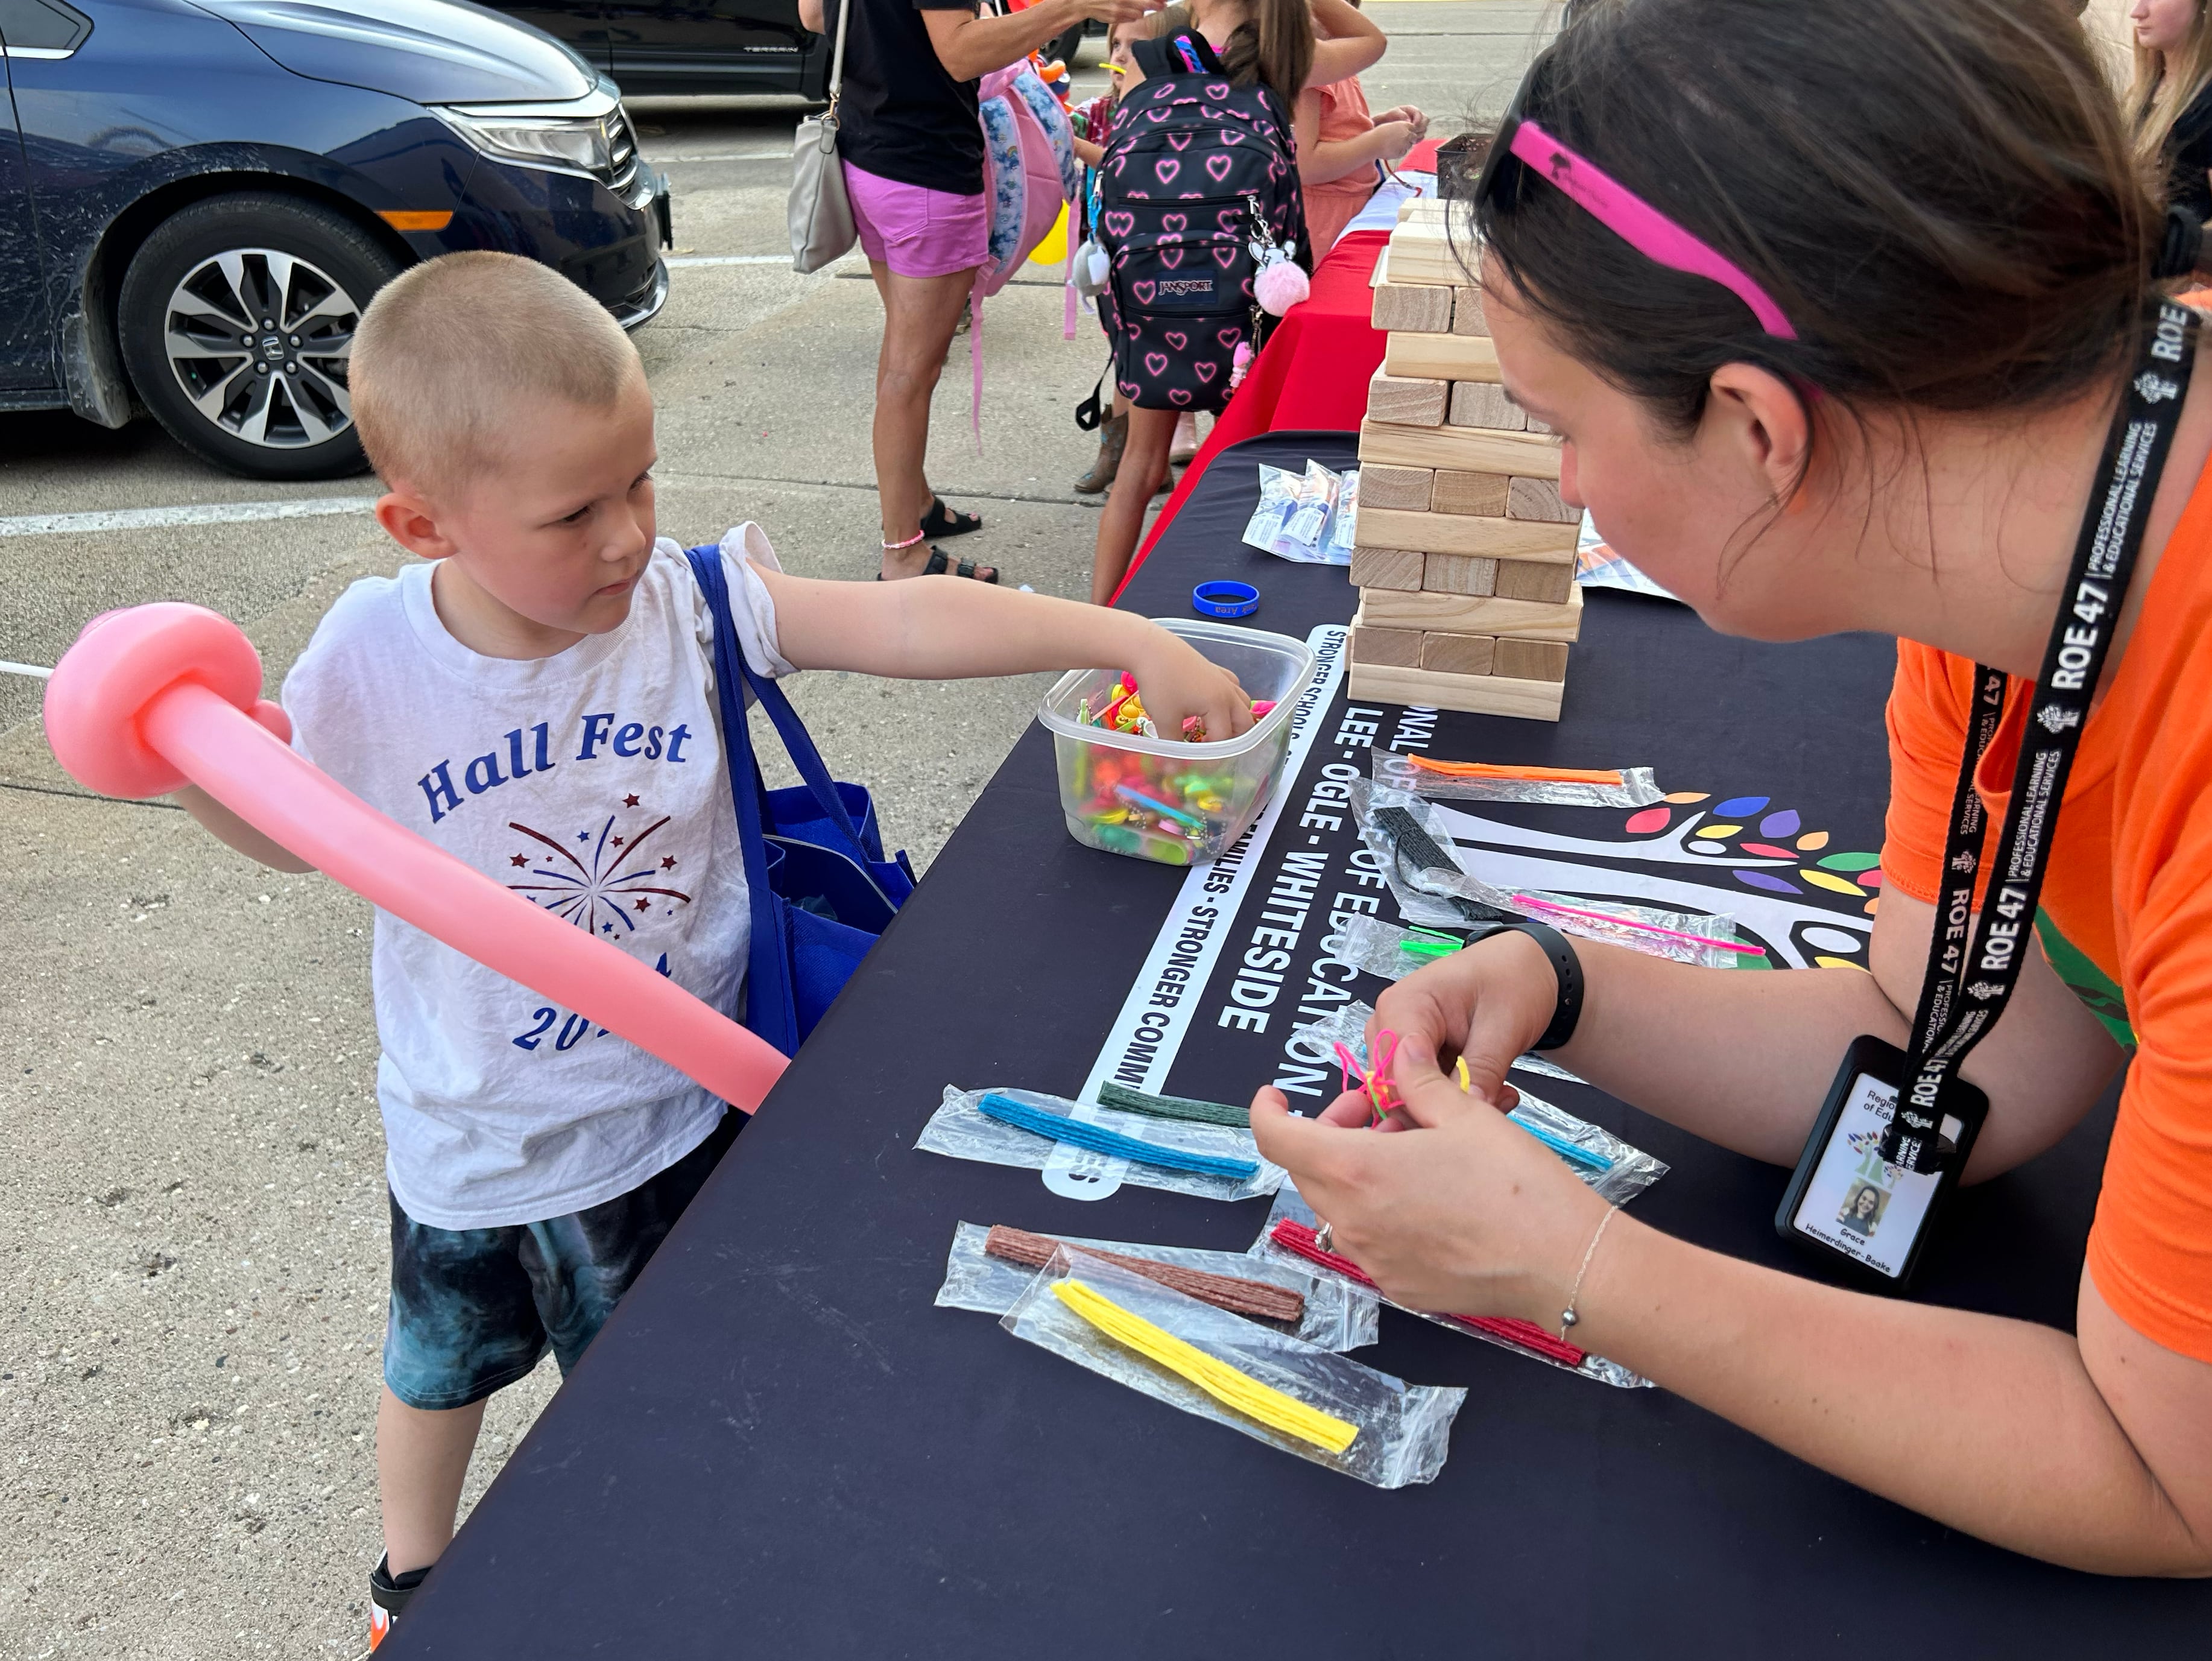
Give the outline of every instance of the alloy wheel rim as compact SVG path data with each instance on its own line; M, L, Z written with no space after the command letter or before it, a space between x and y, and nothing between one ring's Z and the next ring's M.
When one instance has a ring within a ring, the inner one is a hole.
M165 350L179 387L203 417L228 435L262 448L300 449L326 442L352 425L348 377L350 350L362 307L337 281L308 260L274 248L240 248L220 252L199 264L176 285L164 309Z

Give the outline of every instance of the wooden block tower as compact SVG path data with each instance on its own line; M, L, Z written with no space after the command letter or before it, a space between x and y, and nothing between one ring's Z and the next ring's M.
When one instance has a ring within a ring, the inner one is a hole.
M1583 598L1573 580L1580 514L1561 503L1559 440L1505 397L1476 281L1460 264L1447 239L1443 202L1409 202L1389 245L1383 281L1374 289L1372 324L1389 333L1384 367L1373 379L1361 435L1359 504L1351 578L1362 593L1352 642L1352 696L1534 719L1559 719L1570 644L1578 637Z

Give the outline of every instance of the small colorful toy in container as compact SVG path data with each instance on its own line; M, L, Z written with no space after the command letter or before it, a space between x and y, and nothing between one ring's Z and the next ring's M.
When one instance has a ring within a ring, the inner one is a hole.
M1284 636L1194 619L1172 618L1160 624L1234 674L1255 703L1255 725L1240 738L1215 741L1160 733L1145 714L1133 680L1118 670L1078 670L1061 677L1041 703L1039 719L1054 733L1062 806L1071 835L1089 847L1177 866L1203 863L1227 850L1256 819L1279 782L1288 748L1291 707L1314 666L1313 652L1303 642Z

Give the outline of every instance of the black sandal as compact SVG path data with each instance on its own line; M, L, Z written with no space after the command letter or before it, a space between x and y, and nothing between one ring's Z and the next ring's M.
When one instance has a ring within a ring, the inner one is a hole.
M979 567L972 559L962 559L957 566L951 565L944 551L933 545L930 557L921 575L944 575L949 572L959 577L980 581L990 584L998 584L1000 574L995 566ZM981 570L987 570L991 574L987 576L979 575Z
M983 527L980 515L950 509L938 498L933 498L929 511L920 520L920 529L924 535L933 538L948 538L978 531Z

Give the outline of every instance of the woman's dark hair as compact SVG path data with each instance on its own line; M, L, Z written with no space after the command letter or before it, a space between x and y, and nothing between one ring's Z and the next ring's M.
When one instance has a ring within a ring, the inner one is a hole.
M1730 361L1759 363L1856 411L1881 405L1950 413L2031 409L2095 389L2131 359L2164 220L2132 158L2125 127L2081 29L2057 5L1986 0L1612 0L1577 7L1574 23L1541 55L1522 114L1739 265L1778 301L1800 336L1769 337L1728 289L1654 264L1528 169L1515 192L1478 210L1486 250L1574 356L1685 433L1700 418L1711 373Z

